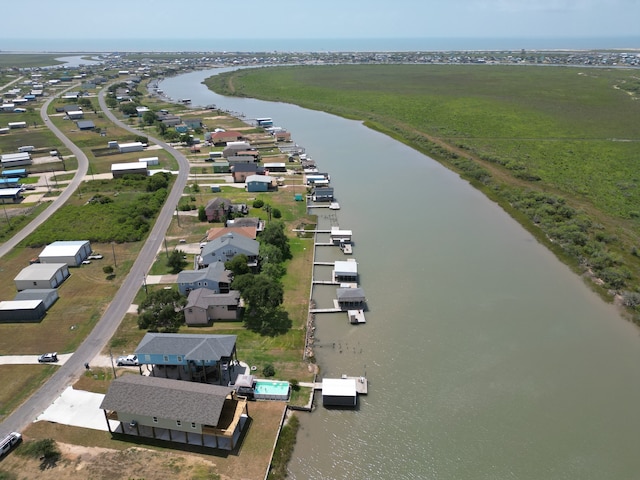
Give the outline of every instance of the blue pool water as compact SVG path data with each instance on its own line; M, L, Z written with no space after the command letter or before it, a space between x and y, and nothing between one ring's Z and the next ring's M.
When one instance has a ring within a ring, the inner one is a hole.
M254 393L258 395L263 395L288 396L289 388L289 383L282 381L256 380L254 387Z

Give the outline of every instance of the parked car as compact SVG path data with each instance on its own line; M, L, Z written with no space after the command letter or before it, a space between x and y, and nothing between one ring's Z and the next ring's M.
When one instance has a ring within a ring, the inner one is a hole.
M57 362L58 360L57 356L57 352L50 352L52 353L47 353L43 354L38 357L38 362L43 363L48 363Z
M82 264L85 265L91 264L91 261L89 260L84 260L83 259Z
M128 355L126 356L121 356L117 358L117 365L120 366L139 366L139 362L137 356L135 355Z
M98 259L102 259L103 257L103 255L99 254L92 254L87 257L88 260Z
M16 445L21 441L22 437L20 433L16 432L12 432L0 441L0 458L6 454Z

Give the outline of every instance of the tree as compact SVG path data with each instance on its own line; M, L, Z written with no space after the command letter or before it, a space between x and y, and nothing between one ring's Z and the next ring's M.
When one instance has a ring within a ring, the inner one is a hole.
M274 366L270 363L266 365L265 366L262 372L264 377L273 377L275 374L275 370Z
M247 329L265 336L275 336L286 333L291 327L292 323L286 311L282 307L278 306L273 308L269 307L255 309L244 316L244 323Z
M253 201L253 207L256 208L262 208L264 205L264 201L259 199L257 199Z
M139 317L138 320L138 325L140 329L146 329L152 332L175 333L184 322L184 314L182 310L187 302L186 298L181 295L179 291L171 289L169 290L162 289L151 291L141 303L138 308Z
M289 240L284 231L284 223L280 221L275 221L267 224L260 236L261 243L267 243L275 246L281 251L283 260L291 259L290 245L289 247Z
M232 283L232 289L239 290L248 306L248 311L256 310L259 308L274 308L279 306L283 301L284 295L284 291L281 283L276 279L263 274L254 275L249 273L248 274L240 275L235 278Z
M272 210L272 214L273 218L278 219L282 217L282 215L280 209L276 208L273 208Z
M184 253L180 250L173 250L170 254L167 260L166 265L171 268L171 273L176 274L183 270L187 263L184 259Z
M110 265L108 265L103 267L103 272L108 275L109 275L113 274L114 270L114 268Z
M155 112L151 111L148 111L143 114L142 119L145 125L152 125L156 122L157 118L157 116Z
M135 104L128 102L120 105L120 110L123 114L131 116L133 115L137 115L137 110Z
M251 273L248 265L248 260L247 256L243 254L235 255L231 260L225 262L225 269L231 271L234 276L238 276Z
M201 205L198 209L198 220L201 222L206 222L207 220L207 218L205 206Z

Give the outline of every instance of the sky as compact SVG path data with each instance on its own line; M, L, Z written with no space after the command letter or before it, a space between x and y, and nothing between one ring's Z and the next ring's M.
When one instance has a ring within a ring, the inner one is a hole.
M105 2L70 0L23 0L9 4L3 11L5 18L25 18L25 21L6 21L0 33L0 50L8 50L3 44L40 39L71 39L89 41L93 39L313 39L336 38L525 38L608 37L640 36L640 0L288 0L246 0L239 2L212 0L191 0L184 3L174 0L112 0Z

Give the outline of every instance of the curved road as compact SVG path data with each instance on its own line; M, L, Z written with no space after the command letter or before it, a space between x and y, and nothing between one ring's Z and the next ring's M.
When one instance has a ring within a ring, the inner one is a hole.
M75 84L50 98L44 103L40 110L40 115L45 126L49 128L77 158L78 166L77 172L69 184L57 198L38 216L6 242L0 246L0 258L14 248L23 240L32 233L68 200L74 193L83 180L88 170L88 159L85 154L62 133L60 129L50 122L47 113L48 108L50 104L58 95L74 88L77 88L79 84Z
M166 231L170 224L174 211L188 180L189 164L185 156L166 143L148 136L149 140L158 144L174 156L179 164L179 173L164 205L156 220L155 224L137 258L121 287L92 331L76 351L41 388L0 424L1 432L21 431L41 413L72 383L85 371L84 364L98 355L112 337L142 284L144 276L150 268L161 246ZM141 133L119 121L109 110L104 101L105 87L98 96L101 108L112 122L125 129L138 135ZM77 156L79 151L74 144L72 149L66 142L70 142L59 130L51 128ZM77 174L74 181L78 178L83 179L88 167L88 161L82 175ZM46 106L42 107L46 116Z

